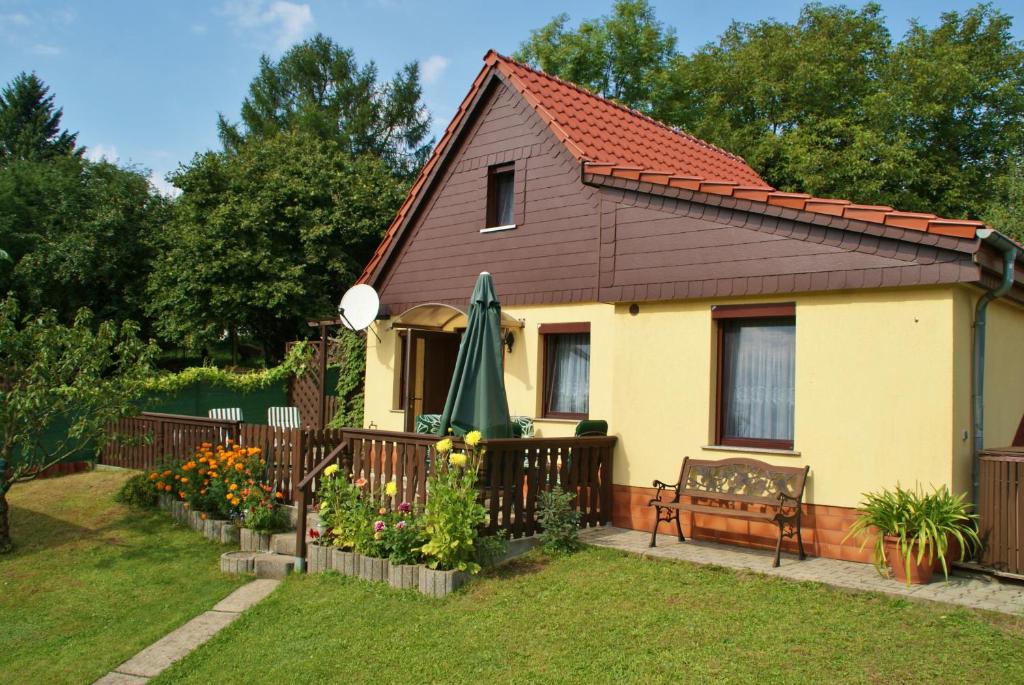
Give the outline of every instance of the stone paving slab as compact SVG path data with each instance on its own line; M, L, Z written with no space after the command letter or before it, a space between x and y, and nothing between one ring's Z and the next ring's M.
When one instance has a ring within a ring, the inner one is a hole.
M673 535L659 536L658 547L649 548L650 533L611 527L601 527L581 530L580 540L593 545L618 549L645 557L678 560L750 571L800 581L811 581L861 591L871 591L909 598L934 601L1022 616L1024 612L1024 584L981 575L952 573L946 583L940 574L929 585L909 585L880 577L873 565L819 557L808 557L802 562L793 554L783 554L779 568L771 567L774 551L745 548L704 541L679 542Z
M137 685L148 681L207 641L219 631L239 617L244 610L262 600L274 590L280 581L264 579L254 581L238 589L220 602L212 609L196 617L143 650L94 683L94 685Z

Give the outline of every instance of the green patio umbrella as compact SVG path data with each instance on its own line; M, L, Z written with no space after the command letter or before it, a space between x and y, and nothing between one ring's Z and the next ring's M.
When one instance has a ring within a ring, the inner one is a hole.
M470 302L467 327L462 337L449 391L440 423L440 435L446 435L450 426L453 433L460 435L472 430L479 430L485 438L511 437L510 419L503 377L500 322L501 308L490 273L484 272L479 275Z

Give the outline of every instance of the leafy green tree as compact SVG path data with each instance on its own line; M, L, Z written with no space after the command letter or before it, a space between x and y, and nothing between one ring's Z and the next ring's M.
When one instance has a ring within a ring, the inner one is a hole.
M980 216L997 196L999 186L992 181L1006 175L1024 156L1024 44L1012 40L1012 18L984 3L962 13L943 12L938 25L931 30L914 21L904 39L896 46L882 74L881 83L888 109L895 114L892 124L904 133L915 158L915 173L905 179L907 196L922 199L920 207L939 214Z
M0 91L0 164L15 160L40 160L60 156L81 156L84 150L76 147L77 134L62 131L60 127L63 112L61 108L55 108L53 95L49 94L49 90L36 75L22 72Z
M150 374L155 348L140 341L135 324L106 321L96 325L88 310L80 311L71 326L60 325L54 312L48 311L22 318L16 300L9 298L0 303L0 554L12 549L6 494L16 483L33 478L51 466L88 448L99 446L104 438L104 427L113 420L137 411L132 402L142 394L145 380Z
M566 29L570 17L563 13L544 26L531 32L530 38L522 44L516 54L516 58L536 65L547 72L583 86L594 92L646 112L651 111L654 105L652 98L670 60L675 54L675 32L657 20L653 9L646 0L616 0L611 15L592 20L584 20L575 31Z
M172 180L183 192L175 204L174 215L160 249L148 287L150 312L161 338L196 352L224 337L247 337L261 344L268 359L280 358L286 341L308 334L307 320L333 314L343 291L352 284L403 198L405 187L380 160L370 155L354 157L334 139L321 139L298 131L245 141L234 154L207 152L179 170Z
M341 148L356 156L368 153L381 158L392 171L401 176L410 176L418 170L429 154L433 141L428 139L430 118L421 98L418 63L407 63L389 82L379 83L377 66L372 62L360 67L352 50L341 47L323 34L317 35L294 46L275 62L265 55L261 57L259 70L242 105L240 123L231 123L221 114L218 123L220 137L226 151L238 151L244 141L256 138L270 138L281 132L296 131L338 143Z
M43 160L15 160L0 168L0 242L10 254L14 266L4 270L7 287L14 291L27 311L55 309L61 322L71 323L80 307L89 307L101 319L142 319L145 281L153 253L153 241L167 215L168 201L152 191L145 176L136 170L120 168L107 162L94 163L71 155Z
M996 191L996 196L985 213L982 217L989 225L1024 243L1024 161L1017 160L1007 172L995 181Z

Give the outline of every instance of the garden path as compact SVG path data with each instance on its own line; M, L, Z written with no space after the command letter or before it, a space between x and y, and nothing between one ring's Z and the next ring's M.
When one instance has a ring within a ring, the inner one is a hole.
M611 527L585 528L579 536L587 544L618 549L645 557L678 560L750 571L800 581L811 581L861 591L872 591L909 598L935 601L1016 615L1024 615L1024 584L982 575L954 572L945 583L940 576L928 585L909 585L881 577L872 565L820 557L809 557L801 562L792 554L784 554L779 568L771 568L774 551L746 548L703 541L680 542L672 535L659 536L657 548L648 547L650 533Z
M198 616L143 650L94 683L94 685L134 685L145 683L210 639L215 634L239 617L243 611L265 598L278 586L280 580L258 579L239 588L208 611Z

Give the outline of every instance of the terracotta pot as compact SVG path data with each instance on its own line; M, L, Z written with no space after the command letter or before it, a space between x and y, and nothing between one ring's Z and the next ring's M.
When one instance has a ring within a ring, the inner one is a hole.
M912 584L929 584L934 571L934 564L930 562L926 553L920 563L916 562L917 552L917 546L911 547L911 554L910 573L908 578L905 560L900 553L898 542L900 538L893 536L885 536L885 550L886 558L892 570L894 579L901 582Z
M947 536L947 547L945 555L947 567L951 572L952 564L960 561L961 549L960 544L954 536ZM933 567L934 573L942 573L942 565L937 555L934 559Z

